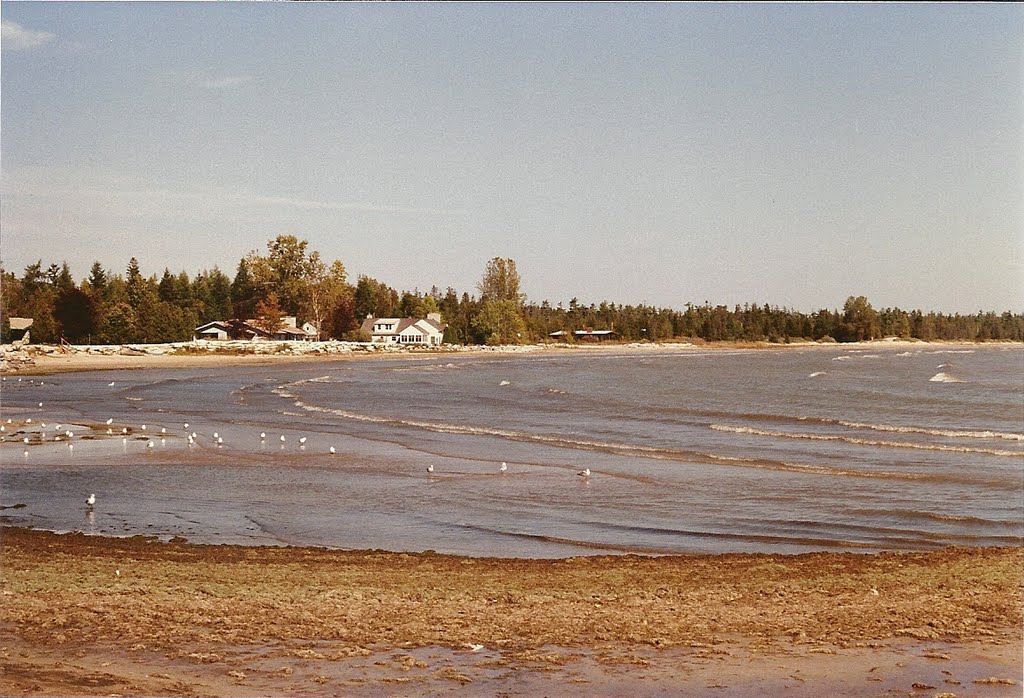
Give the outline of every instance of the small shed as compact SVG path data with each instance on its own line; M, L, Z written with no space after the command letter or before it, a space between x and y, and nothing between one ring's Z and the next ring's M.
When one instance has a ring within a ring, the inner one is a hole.
M34 322L34 318L9 317L10 335L10 341L16 341L23 340L27 342L29 339L29 331Z
M219 340L228 340L234 329L227 323L222 321L211 321L194 329L194 336L196 339Z

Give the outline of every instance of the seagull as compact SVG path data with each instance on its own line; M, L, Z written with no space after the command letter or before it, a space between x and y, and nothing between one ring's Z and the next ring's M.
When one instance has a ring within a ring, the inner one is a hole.
M29 442L29 437L24 437L23 442L26 444L30 443Z
M32 421L31 417L26 419L26 424L30 424Z
M127 434L128 432L127 427L123 427L121 433L123 434Z
M591 475L591 472L589 468L585 468L585 469L579 472L578 475L582 477L587 478Z
M91 508L95 505L96 499L96 498L95 494L91 493L87 499L86 502L87 507Z
M434 472L434 468L433 464L429 464L427 467L427 471L430 473L432 473Z
M471 644L473 643L467 645L472 652L478 652L484 649L486 647L482 644Z
M153 442L151 441L149 441L147 445L148 448L153 448L154 446Z
M161 429L161 434L165 434L166 433L166 429L167 428L163 427Z
M39 408L42 408L43 407L43 403L41 402L39 402L38 405Z
M219 436L218 432L214 432L213 435L213 439L215 439L215 440L219 438Z
M304 436L299 439L299 443L301 444L305 444L307 437Z
M261 432L260 436L261 440L265 440L266 439L266 435L265 432Z
M113 421L113 419L112 418L108 418L106 421L107 426L108 425L111 425Z
M189 425L188 423L184 423L183 427L186 431L189 427Z
M280 440L282 443L286 441L286 437L283 435L281 435L280 438Z
M217 440L218 445L222 445L223 443L223 438L221 437L220 436Z
M108 385L108 387L113 387L115 384L114 380L113 382L112 380Z
M507 471L507 466L506 462L502 462L499 468L499 471L503 473Z
M329 450L330 454L332 454L332 455L336 453L336 450L334 446L331 446Z
M141 424L141 428L144 432L147 428L147 427L144 423L142 426Z

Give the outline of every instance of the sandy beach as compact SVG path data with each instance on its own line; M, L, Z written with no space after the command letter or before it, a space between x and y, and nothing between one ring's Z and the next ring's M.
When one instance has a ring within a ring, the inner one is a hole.
M525 354L558 352L579 354L636 353L642 355L713 350L774 350L828 348L885 348L983 346L1013 343L927 342L889 338L882 340L837 345L831 342L796 342L783 344L764 342L724 342L704 343L676 342L617 344L540 344L490 347L449 345L434 349L368 345L342 342L186 342L164 345L84 346L59 347L50 345L0 346L0 374L47 375L79 371L139 369L198 368L339 360L432 357L451 354L466 355Z
M636 695L769 694L1019 695L1021 676L1021 572L1024 555L1019 548L953 548L931 553L679 556L600 556L541 561L321 549L214 546L136 538L105 538L4 528L2 544L3 669L0 692L9 695L536 695L614 695L629 686Z

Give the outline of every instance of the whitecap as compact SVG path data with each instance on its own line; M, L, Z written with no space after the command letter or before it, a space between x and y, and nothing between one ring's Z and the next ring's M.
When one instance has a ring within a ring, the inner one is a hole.
M952 375L945 372L940 372L929 379L930 382L949 383L962 383L962 380Z

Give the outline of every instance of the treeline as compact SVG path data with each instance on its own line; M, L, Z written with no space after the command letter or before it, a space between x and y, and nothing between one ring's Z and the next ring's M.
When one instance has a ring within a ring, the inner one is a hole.
M191 277L184 271L144 277L134 256L122 275L105 269L96 261L85 279L75 283L67 264L30 264L20 276L0 268L0 339L10 341L9 317L32 317L31 341L111 344L183 341L191 339L195 328L208 321L234 318L255 320L265 327L277 326L285 314L316 325L323 339L369 340L359 329L364 317L423 317L436 311L448 325L445 342L472 344L510 344L544 341L560 330L571 342L574 330L613 330L621 341L654 341L677 340L787 342L797 340L854 341L891 337L926 340L1024 340L1024 315L1011 313L946 314L894 308L874 309L864 296L849 298L842 309L823 309L809 313L757 303L735 307L687 304L683 309L609 303L582 305L574 298L568 305L528 302L520 291L520 281L514 260L497 258L489 261L474 295L451 288L400 292L373 277L361 276L351 285L342 261L325 262L306 242L293 236L280 236L268 242L266 254L253 251L240 260L232 278L216 267Z

